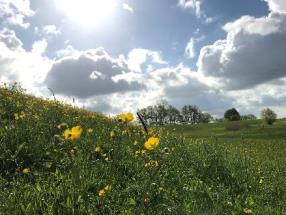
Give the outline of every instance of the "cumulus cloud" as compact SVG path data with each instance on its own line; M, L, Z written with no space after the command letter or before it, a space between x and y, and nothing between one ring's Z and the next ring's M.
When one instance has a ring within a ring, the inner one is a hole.
M123 9L129 11L131 13L135 12L134 11L134 10L131 6L126 3L123 3L122 6Z
M268 1L268 3L270 10L278 12L286 12L286 1L284 0L265 0L267 3Z
M27 28L31 25L23 20L27 17L33 16L35 12L30 8L30 0L0 0L0 24L5 25L13 25L20 26L24 28Z
M21 82L22 86L26 88L31 91L36 92L34 88L35 86L40 84L43 80L46 75L46 73L50 68L51 64L51 60L45 57L43 57L38 53L31 51L27 51L23 48L21 40L18 38L13 30L6 29L0 32L0 82L12 82L14 81Z
M128 68L124 58L113 58L107 54L103 48L99 48L85 51L69 56L66 56L57 60L52 67L47 76L45 82L51 88L57 93L82 98L86 98L98 95L111 94L117 92L123 92L140 90L144 87L139 80L132 79L132 73Z
M199 59L197 64L199 72L207 76L215 78L221 87L233 90L248 88L279 78L286 76L286 62L284 57L286 48L286 13L281 13L271 12L267 17L257 18L249 16L244 16L233 22L227 24L222 28L226 31L227 35L226 39L216 41L214 44L206 46L201 49Z
M160 54L159 52L146 49L137 48L132 50L128 53L127 63L130 70L137 72L142 72L142 68L141 68L144 63L148 63L159 64L167 64L167 62L162 59Z

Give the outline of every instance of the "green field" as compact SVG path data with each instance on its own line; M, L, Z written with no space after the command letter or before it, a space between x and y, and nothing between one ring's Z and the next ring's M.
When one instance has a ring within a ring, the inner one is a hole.
M264 124L262 120L251 120L228 122L212 123L208 124L190 125L169 125L165 127L172 132L175 128L175 134L182 135L185 137L190 138L194 137L199 138L205 138L214 137L222 139L230 139L234 138L235 139L240 138L268 140L279 139L286 139L286 119L278 119L274 125L268 125ZM229 127L237 125L241 127L239 130L234 131L225 129Z
M263 126L260 120L229 123L230 122L198 125L173 125L152 128L149 134L145 134L143 128L130 123L119 122L116 118L108 118L100 114L90 112L53 101L47 101L27 95L20 89L0 88L0 214L286 214L286 120L279 120L271 126ZM82 127L82 134L72 141L64 136L64 132L76 126ZM158 137L160 141L159 146L153 150L145 150L144 144L151 137Z

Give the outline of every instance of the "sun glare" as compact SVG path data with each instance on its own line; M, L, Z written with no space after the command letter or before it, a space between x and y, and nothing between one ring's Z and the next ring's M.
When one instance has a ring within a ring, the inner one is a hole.
M83 26L89 27L93 27L104 24L106 22L110 19L114 11L115 5L116 0L55 0L56 5L59 9L63 10L66 15L72 20Z

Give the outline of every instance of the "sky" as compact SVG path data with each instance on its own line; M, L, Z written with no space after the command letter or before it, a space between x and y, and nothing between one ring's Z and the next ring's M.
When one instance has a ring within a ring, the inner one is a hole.
M51 88L57 99L69 103L74 101L79 106L90 110L111 114L123 112L134 112L149 105L153 105L163 100L180 109L185 104L197 105L202 111L210 113L216 117L221 117L226 109L234 107L242 114L254 114L258 116L263 108L269 107L278 113L278 117L286 117L286 0L103 0L0 0L0 84L18 82L33 95L52 98Z

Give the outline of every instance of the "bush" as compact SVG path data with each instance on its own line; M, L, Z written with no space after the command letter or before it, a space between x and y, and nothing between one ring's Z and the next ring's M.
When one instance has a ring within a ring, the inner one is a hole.
M270 124L268 125L272 125L275 121L277 119L277 115L274 111L269 108L265 108L267 109L263 109L261 112L261 117L265 123Z
M232 109L229 109L225 112L224 117L226 119L232 121L237 121L241 119L239 112L234 108L230 108Z

